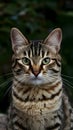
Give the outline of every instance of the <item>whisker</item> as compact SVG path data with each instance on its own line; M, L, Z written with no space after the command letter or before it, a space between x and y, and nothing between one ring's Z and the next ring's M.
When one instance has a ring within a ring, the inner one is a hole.
M8 80L0 85L0 98L1 96L0 101L7 95L11 88L10 85L11 87L12 78L9 78Z
M67 82L68 81L63 80L63 83L72 88L73 90L73 86Z
M4 97L8 94L12 87L12 84L11 87L10 85L3 96Z
M73 90L73 86L72 86L69 84L65 82L64 83L66 88L66 85L72 88Z
M73 86L72 82L71 82L64 78L61 78L68 83Z
M60 74L63 76L69 78L73 78L73 77L72 77L68 75Z
M7 78L9 79L1 84L0 85L0 89L4 87L2 86L5 86L10 82L12 81L12 77L9 77L11 78Z
M0 75L0 79L1 78L4 76L9 76L14 74L11 72L9 73Z

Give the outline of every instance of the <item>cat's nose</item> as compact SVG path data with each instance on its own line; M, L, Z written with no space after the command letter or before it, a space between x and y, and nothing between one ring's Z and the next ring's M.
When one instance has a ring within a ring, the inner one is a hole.
M39 75L40 71L40 67L37 65L33 65L33 68L31 65L31 70L33 74L37 77Z
M37 77L39 73L39 71L33 71L33 74Z

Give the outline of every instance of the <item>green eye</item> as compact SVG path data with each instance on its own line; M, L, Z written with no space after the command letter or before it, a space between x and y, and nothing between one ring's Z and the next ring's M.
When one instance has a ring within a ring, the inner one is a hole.
M42 65L46 65L49 64L50 60L50 58L46 57L48 58L44 58L42 62L44 64Z
M23 64L28 65L30 64L30 60L28 58L24 57L22 60Z

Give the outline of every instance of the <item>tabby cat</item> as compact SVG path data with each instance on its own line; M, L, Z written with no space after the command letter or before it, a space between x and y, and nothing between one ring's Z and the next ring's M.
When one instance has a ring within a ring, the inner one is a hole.
M1 115L1 120L2 118L0 125L0 130L73 130L73 110L71 106L67 95L65 92L63 85L61 74L61 57L59 54L60 47L62 39L62 32L60 28L57 28L51 32L45 40L41 40L31 41L27 40L19 30L15 28L12 28L11 33L11 35L12 49L14 53L12 59L13 82L12 87L12 99L11 104L9 108L8 114L5 118L5 115Z

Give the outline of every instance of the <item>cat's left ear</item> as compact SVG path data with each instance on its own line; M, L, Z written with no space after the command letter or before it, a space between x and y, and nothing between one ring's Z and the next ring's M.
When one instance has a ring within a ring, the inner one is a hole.
M59 52L62 39L62 30L59 28L57 28L53 30L44 41L44 45L45 43L48 47L49 45L49 49L50 47L55 53Z
M25 36L19 31L20 30L16 28L12 28L11 31L11 36L12 48L14 52L15 53L16 53L23 47L28 45L29 43Z

